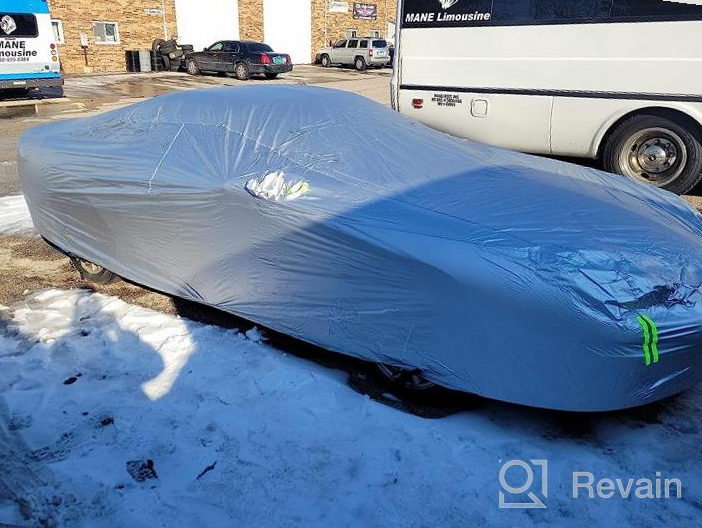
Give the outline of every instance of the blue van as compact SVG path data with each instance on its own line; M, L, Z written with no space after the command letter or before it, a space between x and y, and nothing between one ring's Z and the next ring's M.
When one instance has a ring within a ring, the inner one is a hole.
M57 46L54 37L47 0L0 0L0 90L27 90L39 87L59 87L63 85Z

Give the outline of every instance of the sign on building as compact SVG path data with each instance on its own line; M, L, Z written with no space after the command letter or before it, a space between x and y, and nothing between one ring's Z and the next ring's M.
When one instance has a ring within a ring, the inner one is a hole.
M377 4L371 4L354 2L353 7L353 18L361 20L377 20Z
M160 16L164 13L161 9L155 8L147 8L143 10L145 15L150 16Z
M349 9L349 5L348 2L338 1L331 1L329 4L329 13L348 13Z

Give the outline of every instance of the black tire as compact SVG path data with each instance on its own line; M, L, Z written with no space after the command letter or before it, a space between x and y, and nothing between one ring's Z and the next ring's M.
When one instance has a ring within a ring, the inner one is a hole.
M354 60L354 65L357 71L363 71L367 69L367 64L364 58L360 56L357 56Z
M186 64L186 69L188 74L195 76L200 74L200 70L197 64L194 59L189 59Z
M152 42L152 51L159 51L162 45L163 46L164 45L166 41L164 39L158 38Z
M278 73L265 73L265 77L270 80L276 79L278 77Z
M245 62L238 62L235 66L235 75L238 80L249 80L251 75L250 70L248 66Z
M403 390L417 392L436 389L437 385L425 379L418 370L408 370L380 363L376 365L382 377L387 381L398 388Z
M174 40L167 40L169 41L164 41L161 45L159 49L161 53L168 54L177 50L178 48L177 42Z
M639 114L628 118L613 129L606 140L602 150L602 161L606 171L627 176L640 182L656 186L680 195L690 191L702 178L702 134L694 124L683 119L649 114Z
M194 50L194 46L192 45L184 44L186 45L181 45L180 48L184 53L193 52Z
M169 58L173 60L178 58L183 57L184 53L182 50L176 49L176 50L171 52L168 54Z
M330 55L324 54L321 57L321 63L322 67L328 68L332 66L331 60L329 56Z
M71 262L84 280L95 284L106 285L119 280L119 277L110 271L104 268L94 264L86 260L75 257L71 257Z
M167 55L163 55L162 54L161 59L163 63L163 69L167 71L169 71L171 66L171 62Z

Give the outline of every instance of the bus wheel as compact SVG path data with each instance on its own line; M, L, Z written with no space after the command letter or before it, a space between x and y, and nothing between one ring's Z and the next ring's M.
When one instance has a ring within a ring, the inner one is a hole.
M605 170L626 176L638 181L668 190L677 194L684 194L692 189L702 178L702 134L690 127L670 118L653 115L636 115L619 124L613 131L604 146L603 159Z

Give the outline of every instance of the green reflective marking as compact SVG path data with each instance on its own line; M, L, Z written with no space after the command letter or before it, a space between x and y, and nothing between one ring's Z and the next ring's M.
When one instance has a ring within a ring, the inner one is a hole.
M644 335L643 352L646 366L649 366L651 363L650 348L650 344L651 338L648 325L646 320L643 316L638 316L637 319L643 331Z
M652 338L651 347L653 359L653 363L659 363L658 340L658 330L654 322L647 316L643 315L642 317L649 325L652 331Z

